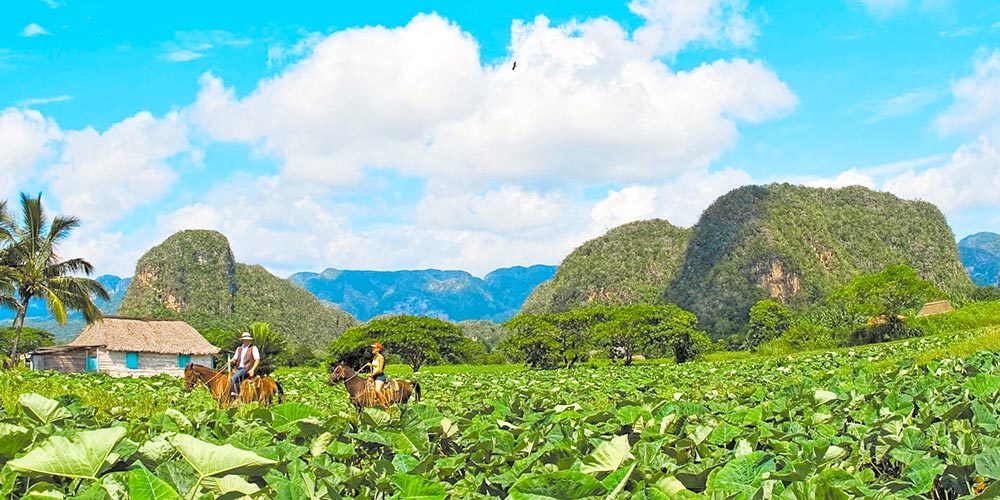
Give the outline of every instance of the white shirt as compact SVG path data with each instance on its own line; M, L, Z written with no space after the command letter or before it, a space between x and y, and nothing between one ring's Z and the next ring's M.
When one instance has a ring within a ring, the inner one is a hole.
M249 349L247 349L242 345L235 350L234 356L237 360L237 368L246 368L248 369L253 366L253 360L260 360L260 354L257 346L251 345Z

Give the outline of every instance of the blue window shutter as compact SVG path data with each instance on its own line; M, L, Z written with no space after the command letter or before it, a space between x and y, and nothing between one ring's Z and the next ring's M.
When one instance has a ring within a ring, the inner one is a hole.
M191 357L190 355L182 354L178 354L178 366L181 368L185 368L191 361Z
M137 352L126 352L126 367L129 369L139 369L139 358Z

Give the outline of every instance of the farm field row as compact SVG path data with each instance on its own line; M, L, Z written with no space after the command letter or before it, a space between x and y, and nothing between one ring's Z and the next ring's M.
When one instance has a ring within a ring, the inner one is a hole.
M1000 407L1000 353L970 349L998 336L995 327L851 349L812 352L789 357L753 358L676 365L602 366L535 372L502 367L426 370L414 375L424 388L425 401L387 413L368 409L357 419L342 386L327 387L325 371L300 369L279 372L288 402L271 408L245 407L219 411L203 389L185 394L178 379L113 379L98 375L16 372L0 373L0 460L3 497L174 498L258 497L263 498L409 498L662 498L706 495L715 498L784 497L788 498L909 497L949 498L1000 493Z

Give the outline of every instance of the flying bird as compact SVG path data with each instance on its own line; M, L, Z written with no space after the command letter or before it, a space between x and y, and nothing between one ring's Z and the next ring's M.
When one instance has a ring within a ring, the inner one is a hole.
M515 60L513 63L512 70L515 70L517 65L517 63Z

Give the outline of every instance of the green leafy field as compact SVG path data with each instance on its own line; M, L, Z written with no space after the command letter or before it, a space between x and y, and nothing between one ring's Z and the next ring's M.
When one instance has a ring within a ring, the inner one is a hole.
M415 376L424 388L425 401L400 412L367 411L357 420L342 385L327 387L324 372L298 369L278 373L290 401L275 407L216 410L203 388L185 395L178 379L117 380L100 376L26 372L0 373L0 460L3 497L49 498L219 498L381 498L665 498L703 495L714 498L925 498L994 497L1000 492L1000 406L1000 353L968 349L970 345L997 348L1000 330L993 327L866 347L779 357L754 357L677 365L605 366L534 372L498 367L422 371Z

